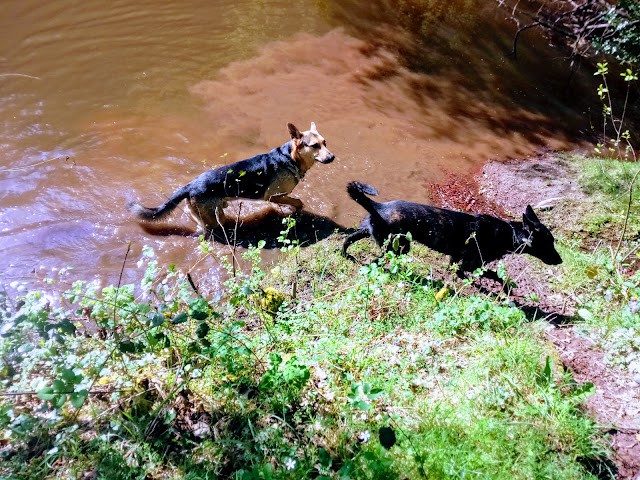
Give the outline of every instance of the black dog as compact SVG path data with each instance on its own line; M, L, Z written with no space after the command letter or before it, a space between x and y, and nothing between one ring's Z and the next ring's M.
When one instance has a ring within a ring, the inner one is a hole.
M526 253L536 257L550 265L560 264L562 259L554 247L554 238L548 228L540 222L531 206L527 206L522 222L507 221L488 215L475 215L401 200L379 203L370 199L367 195L378 195L376 189L369 185L358 182L350 182L347 187L347 191L354 200L369 212L357 231L347 236L344 242L342 252L344 256L350 257L347 253L348 246L359 240L371 235L381 247L392 235L398 240L389 242L387 249L391 249L395 243L397 251L407 253L411 244L405 235L410 232L413 239L440 253L450 255L451 262L459 265L457 273L459 277L464 278L466 272L472 272L483 265L498 259L509 253ZM495 272L485 276L497 279Z

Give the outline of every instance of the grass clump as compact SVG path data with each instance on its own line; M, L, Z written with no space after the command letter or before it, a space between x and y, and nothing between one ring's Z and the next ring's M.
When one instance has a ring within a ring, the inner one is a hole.
M585 229L595 236L614 239L620 231L625 219L628 214L628 224L626 234L630 238L637 238L640 232L640 192L635 184L640 166L636 162L620 161L611 159L593 158L581 159L581 167L579 180L581 186L594 203L598 203L597 208L592 208L585 218L584 223Z

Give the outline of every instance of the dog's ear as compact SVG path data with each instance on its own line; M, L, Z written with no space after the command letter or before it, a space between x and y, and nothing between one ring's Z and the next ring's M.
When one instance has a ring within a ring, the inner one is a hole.
M311 132L317 134L318 132L316 126L317 125L313 122L311 122L310 129Z
M523 220L525 217L527 220L533 224L537 224L541 223L534 211L530 205L527 205L525 212L523 216Z
M525 213L522 217L523 223L523 227L525 231L525 232L529 233L533 230L534 226Z
M291 123L288 123L287 125L290 135L292 139L296 139L298 140L302 138L303 136L296 126Z
M540 223L540 221L535 213L533 209L530 205L527 205L525 212L526 216L532 221Z
M523 224L526 230L531 231L539 227L541 223L537 216L530 205L528 205L523 216Z

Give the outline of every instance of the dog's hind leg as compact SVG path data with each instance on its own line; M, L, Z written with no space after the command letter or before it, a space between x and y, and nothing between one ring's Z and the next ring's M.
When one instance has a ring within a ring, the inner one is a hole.
M223 207L223 206L219 204L217 205L216 205L214 209L214 213L215 223L221 227L225 227L224 226L226 222L226 218ZM211 222L210 226L212 226L214 222Z
M206 232L206 226L202 218L201 213L201 209L199 205L193 199L189 198L187 201L187 209L190 215L195 222L198 226L198 231Z
M226 219L223 208L226 202L220 200L220 199L201 201L191 198L188 203L189 213L196 222L203 233L207 233L219 226L224 226Z
M362 239L369 237L370 233L368 229L364 228L360 228L354 232L350 234L345 238L341 252L343 256L352 261L356 261L355 257L347 253L347 250L350 245Z
M274 203L281 204L289 205L293 207L297 210L303 209L303 202L296 198L290 197L286 194L276 194L278 195L273 195L268 198L269 201Z

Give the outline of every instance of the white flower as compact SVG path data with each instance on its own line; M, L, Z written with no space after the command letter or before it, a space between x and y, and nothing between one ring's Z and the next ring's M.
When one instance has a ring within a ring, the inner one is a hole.
M291 458L287 458L285 462L285 466L287 470L291 470L295 469L296 464L296 460Z
M358 439L362 442L365 443L370 439L371 435L369 431L367 430L362 432L361 431L358 435Z
M327 378L327 375L325 371L321 368L316 366L314 370L315 370L315 374L317 379L323 380Z

